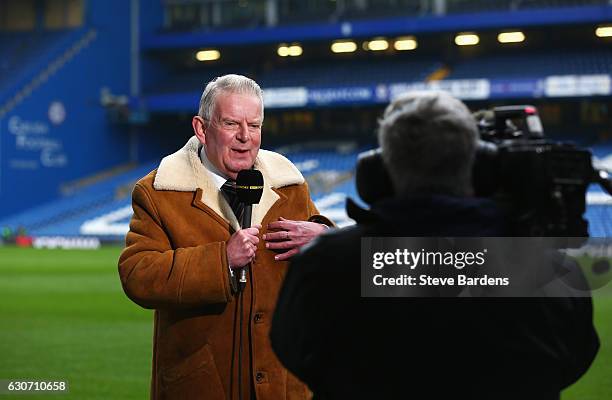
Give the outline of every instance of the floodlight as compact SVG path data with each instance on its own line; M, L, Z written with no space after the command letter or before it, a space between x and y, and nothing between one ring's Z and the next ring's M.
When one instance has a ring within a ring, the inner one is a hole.
M519 43L524 41L525 40L525 36L523 32L519 31L514 31L512 32L503 32L499 34L497 38L500 43Z
M335 41L331 46L331 51L335 53L348 53L356 51L357 47L356 43L353 41Z
M221 55L220 56L220 51L212 49L214 50L202 50L197 52L196 55L196 59L199 61L211 61L219 59Z
M474 33L460 33L462 34L458 34L455 38L455 43L459 46L469 46L478 44L480 40L478 35Z
M394 48L399 51L413 50L417 48L417 43L416 38L412 37L413 36L409 36L405 37L401 37L396 39L394 44Z

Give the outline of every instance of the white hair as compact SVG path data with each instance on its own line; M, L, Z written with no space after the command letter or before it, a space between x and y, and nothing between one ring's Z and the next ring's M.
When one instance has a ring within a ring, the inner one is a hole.
M386 109L382 118L379 122L378 137L382 152L383 160L391 178L395 190L397 194L417 193L432 194L465 195L472 191L472 170L478 136L477 123L464 103L445 92L429 91L427 92L409 92L393 101Z
M229 74L215 78L207 84L201 96L199 106L198 115L210 123L212 115L213 115L217 97L220 92L240 94L246 94L255 96L259 98L261 106L261 114L262 120L264 115L263 92L259 85L253 80L245 76L234 74Z

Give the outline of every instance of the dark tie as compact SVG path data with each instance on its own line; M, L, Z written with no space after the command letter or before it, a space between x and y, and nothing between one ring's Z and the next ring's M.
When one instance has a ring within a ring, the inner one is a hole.
M225 182L222 187L221 190L225 198L229 204L237 219L240 223L244 209L244 204L240 202L240 201L236 192L236 185L235 181L230 179Z

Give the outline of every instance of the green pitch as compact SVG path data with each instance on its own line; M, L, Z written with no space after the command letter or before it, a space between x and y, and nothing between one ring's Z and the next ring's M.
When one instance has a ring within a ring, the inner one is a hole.
M562 395L562 400L595 400L612 399L612 271L597 275L592 272L593 259L584 256L580 261L588 281L593 289L594 321L600 340L600 350L595 360L586 374L576 383L565 390Z
M0 394L0 398L35 399L65 398L78 399L144 399L148 397L151 359L152 325L152 312L140 308L125 297L120 286L116 264L121 248L113 247L95 251L78 251L19 249L12 247L0 247L0 379L35 379L49 381L68 381L70 392L66 395L11 396ZM599 355L588 373L576 384L563 393L563 400L612 399L612 294L609 286L596 292L595 303L595 320L602 344Z
M120 249L116 247L93 251L0 248L0 379L38 379L48 381L69 381L69 395L8 396L0 394L0 398L36 399L70 398L75 399L148 399L152 341L152 313L130 302L122 292L117 271L117 261Z

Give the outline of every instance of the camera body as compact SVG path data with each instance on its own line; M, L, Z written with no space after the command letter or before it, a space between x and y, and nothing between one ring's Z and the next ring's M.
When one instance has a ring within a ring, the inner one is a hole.
M473 188L476 196L493 198L509 213L513 233L517 236L588 237L588 224L583 216L586 209L586 193L588 186L593 180L594 172L591 152L568 143L556 142L545 139L541 123L535 106L520 106L495 107L491 112L480 112L475 114L481 137L474 165L473 176Z
M589 183L598 182L608 190L609 182L606 178L598 176L598 172L592 167L592 152L569 143L556 142L546 139L536 108L528 105L499 107L474 113L480 136L473 171L473 187L475 196L493 198L509 215L511 233L516 236L588 237L588 224L583 216L586 209L586 193ZM356 179L358 193L365 202L372 204L380 199L393 195L393 186L383 163L380 148L361 154L357 162Z

